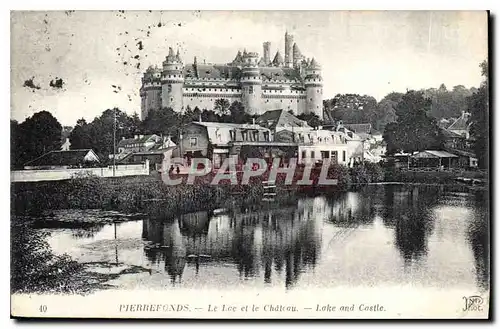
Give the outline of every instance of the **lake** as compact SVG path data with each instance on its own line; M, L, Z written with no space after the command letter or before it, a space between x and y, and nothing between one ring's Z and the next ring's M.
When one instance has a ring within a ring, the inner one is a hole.
M163 218L144 218L81 228L39 228L50 233L47 239L54 253L70 255L73 259L86 264L89 270L104 274L123 273L106 282L117 289L144 289L165 290L177 288L206 289L272 288L288 289L327 288L345 286L409 286L441 289L456 288L486 291L489 284L489 216L485 191L456 190L440 186L374 185L357 190L329 195L304 196L290 204L265 207L257 206L236 206L229 209L214 209L176 216L167 213ZM95 212L80 212L78 216L93 216Z

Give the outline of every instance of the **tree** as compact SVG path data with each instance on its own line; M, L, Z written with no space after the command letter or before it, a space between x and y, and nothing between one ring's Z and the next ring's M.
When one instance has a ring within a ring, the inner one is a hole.
M319 116L314 113L304 113L297 116L297 118L301 120L306 121L308 125L315 128L319 126L323 125L323 121L319 118Z
M228 100L224 98L215 99L214 110L217 114L221 116L226 115L228 114L228 110L230 106L230 104Z
M440 149L443 145L443 137L435 119L426 114L430 110L431 104L431 100L423 96L423 92L419 91L408 91L402 98L395 108L395 113L397 116L397 120L387 125L384 132L384 139L387 144L387 153L392 154L401 151L410 153L427 149Z
M349 94L337 94L332 100L326 100L323 102L325 110L329 112L331 117L337 121L342 121L345 123L372 123L373 126L376 126L377 120L377 102L375 98L369 95Z
M241 102L237 101L234 101L229 107L228 109L229 115L225 116L222 116L221 120L224 122L235 123L239 124L248 123L252 122L252 116L247 113L246 112L244 106Z
M53 117L51 113L46 111L36 112L32 117L28 117L25 121L18 125L17 125L11 121L11 129L13 129L13 133L14 145L16 154L14 163L19 166L26 162L42 155L50 151L59 150L62 144L61 139L62 126L57 119Z
M172 108L165 108L151 111L147 118L143 122L143 131L148 134L168 135L173 136L177 136L178 132L181 122L181 115L173 110Z
M91 132L91 126L87 124L86 119L80 118L82 119L77 120L77 123L71 132L69 136L70 142L70 149L80 149L93 148L93 142Z
M470 134L473 141L474 150L478 160L478 167L488 169L489 153L489 135L489 90L488 63L484 61L480 64L481 74L484 78L484 80L477 91L467 98L468 107L471 114L470 121Z
M396 121L397 118L395 109L396 105L400 102L404 94L395 92L387 94L378 104L376 113L377 123L374 128L380 131L384 131L386 125L392 122Z
M129 116L124 112L116 108L105 110L100 116L95 118L91 123L87 123L84 119L79 119L69 137L71 145L71 149L76 149L89 148L94 150L102 160L108 159L110 154L113 154L120 139L125 138L129 138L140 132L142 128L137 115Z

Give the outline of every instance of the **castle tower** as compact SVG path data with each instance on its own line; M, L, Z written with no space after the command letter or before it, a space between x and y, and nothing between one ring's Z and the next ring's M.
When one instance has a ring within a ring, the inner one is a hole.
M299 67L302 60L303 60L303 56L297 44L295 42L293 45L293 66L294 68L298 68Z
M270 60L270 52L271 42L268 41L263 43L263 58L265 65L269 65L271 61Z
M288 67L292 67L293 61L293 35L290 34L289 35L287 31L285 34L285 66Z
M260 70L257 63L258 59L258 54L254 52L245 53L243 57L244 61L241 80L242 98L243 104L247 113L251 115L255 114L259 115L263 113L261 104L262 82L260 74Z
M169 107L178 112L182 111L183 107L183 86L184 82L183 69L183 65L178 51L176 56L170 46L168 55L163 63L163 71L161 77L161 85L162 93L161 91L162 107Z
M315 59L313 58L306 69L306 74L304 82L306 89L306 104L305 113L314 113L319 116L319 118L323 119L322 88L323 86L321 74L321 66L317 63Z
M151 110L160 109L162 106L162 102L161 71L159 68L150 66L143 75L142 79L142 85L140 89L141 105L141 119L145 120Z

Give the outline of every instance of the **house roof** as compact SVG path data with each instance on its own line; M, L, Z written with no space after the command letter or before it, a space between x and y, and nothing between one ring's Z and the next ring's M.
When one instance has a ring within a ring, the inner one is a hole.
M72 150L62 151L63 150L49 152L37 158L32 160L25 163L25 166L54 166L77 165L82 164L86 161L84 159L90 151L98 160L98 157L92 149L76 149Z
M242 124L230 123L210 122L205 122L193 121L192 123L209 128L228 128L251 129L255 129L268 131L266 130L269 130L256 124Z
M242 132L246 130L258 131L260 134L266 132L270 132L270 130L259 125L255 124L240 124L230 123L208 122L191 122L193 124L205 127L208 135L209 140L214 144L221 145L226 145L233 140L231 131L235 131L237 140L242 138Z
M263 114L257 118L255 122L260 125L270 129L274 129L277 127L300 127L311 128L307 123L307 122L299 119L285 110L281 109L282 110L273 110L267 111Z
M327 130L321 130L299 131L293 131L289 128L280 131L276 134L278 139L287 139L295 134L296 141L306 143L315 143L338 144L346 144L348 138L344 133L335 131Z
M447 129L450 130L466 130L468 129L470 124L469 125L468 121L470 114L464 112L461 116L452 123Z
M139 143L140 144L146 143L151 137L158 137L157 135L153 134L149 135L144 135L144 136L137 139L133 138L125 139L119 141L118 146L119 147L123 147L127 145Z
M424 158L428 157L439 158L453 158L458 157L455 155L445 151L431 150L424 150L414 155L415 158Z
M354 124L356 123L344 123L343 125L349 129L350 130L356 133L361 133L370 134L372 130L372 127L370 123Z
M442 134L443 132L444 137L449 138L460 138L464 139L465 137L459 134L454 132L447 129L441 129Z

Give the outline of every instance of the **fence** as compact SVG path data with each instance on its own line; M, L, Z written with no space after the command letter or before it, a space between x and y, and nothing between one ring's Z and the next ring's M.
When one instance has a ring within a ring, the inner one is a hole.
M149 175L149 162L147 159L145 163L141 164L116 165L114 171L112 166L97 168L60 169L40 170L23 170L11 171L11 182L26 182L47 181L71 179L71 178L88 176L105 177L119 177L126 176Z

